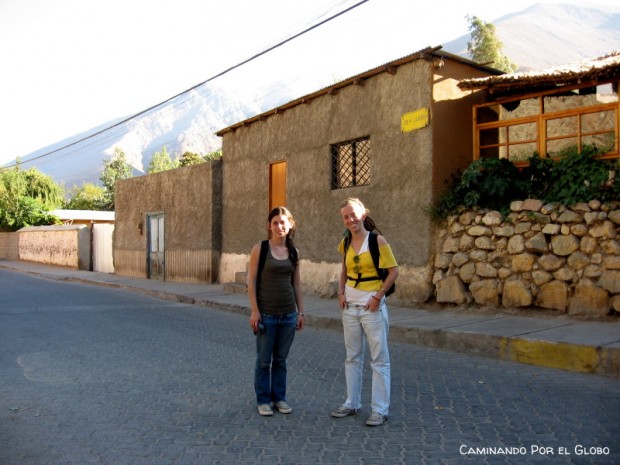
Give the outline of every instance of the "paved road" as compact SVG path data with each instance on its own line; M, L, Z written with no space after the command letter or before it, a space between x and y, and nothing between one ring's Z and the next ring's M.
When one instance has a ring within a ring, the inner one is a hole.
M405 344L392 344L393 370L393 406L389 422L381 428L365 427L365 415L335 420L327 413L342 401L344 392L342 335L337 331L308 329L298 334L289 359L289 401L295 412L264 419L256 413L252 381L254 357L253 338L245 316L219 310L159 300L118 289L46 280L0 269L0 465L131 465L325 464L342 465L445 464L620 464L620 383L614 379L467 356Z

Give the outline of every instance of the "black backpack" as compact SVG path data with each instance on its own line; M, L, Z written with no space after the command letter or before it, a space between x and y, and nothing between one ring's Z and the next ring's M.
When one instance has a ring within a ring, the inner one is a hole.
M378 277L372 277L362 278L360 273L357 278L352 278L348 276L349 279L356 281L356 286L359 282L375 280L379 277L381 281L385 281L389 270L379 267L379 257L380 255L378 243L378 235L370 230L368 241L369 249ZM351 234L346 234L344 241L344 255L345 257L351 241ZM394 293L395 289L395 284L392 284L390 288L386 290L385 295L386 297Z

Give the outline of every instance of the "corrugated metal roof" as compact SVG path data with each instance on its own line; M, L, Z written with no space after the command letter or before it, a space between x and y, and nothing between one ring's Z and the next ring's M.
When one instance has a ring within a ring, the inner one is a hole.
M76 210L58 209L50 212L50 213L65 221L71 220L76 221L115 221L115 212L106 211Z
M226 133L251 124L257 121L261 121L272 115L278 114L296 106L307 103L320 96L328 94L332 94L345 87L352 85L360 85L365 80L376 75L381 74L386 72L394 74L399 66L415 61L419 59L431 60L435 57L448 59L467 64L476 68L481 69L494 74L503 74L503 72L487 66L476 63L463 57L440 50L441 46L430 47L430 46L411 54L384 64L351 77L296 99L263 113L232 125L217 132L215 135L222 136Z
M596 80L607 80L616 78L620 76L620 52L615 51L607 55L564 65L533 71L511 73L498 76L492 76L481 78L462 79L458 85L462 89L487 89L489 93L514 91L524 88L532 89L562 85L578 84L585 81Z

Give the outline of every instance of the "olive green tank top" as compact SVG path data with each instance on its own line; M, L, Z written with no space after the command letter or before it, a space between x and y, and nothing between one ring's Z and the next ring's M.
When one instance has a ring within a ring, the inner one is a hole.
M294 289L292 282L294 267L290 258L280 260L273 257L270 248L266 257L264 268L261 275L259 287L257 291L257 297L259 309L262 312L274 315L280 315L296 311L296 305Z

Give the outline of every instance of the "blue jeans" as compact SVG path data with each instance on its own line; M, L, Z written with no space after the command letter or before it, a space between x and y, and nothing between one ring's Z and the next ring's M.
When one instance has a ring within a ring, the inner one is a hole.
M347 398L344 406L356 410L361 408L361 399L365 349L366 341L368 341L371 359L372 379L371 410L384 415L389 415L391 378L390 369L390 358L388 348L389 325L387 307L383 299L377 312L371 312L361 307L352 306L342 311L342 317L346 350L345 373L347 388Z
M265 329L264 333L256 335L257 343L257 356L255 370L255 390L257 398L257 404L264 404L286 400L286 385L287 371L286 360L295 335L297 323L297 311L281 315L272 315L261 313L261 322Z

